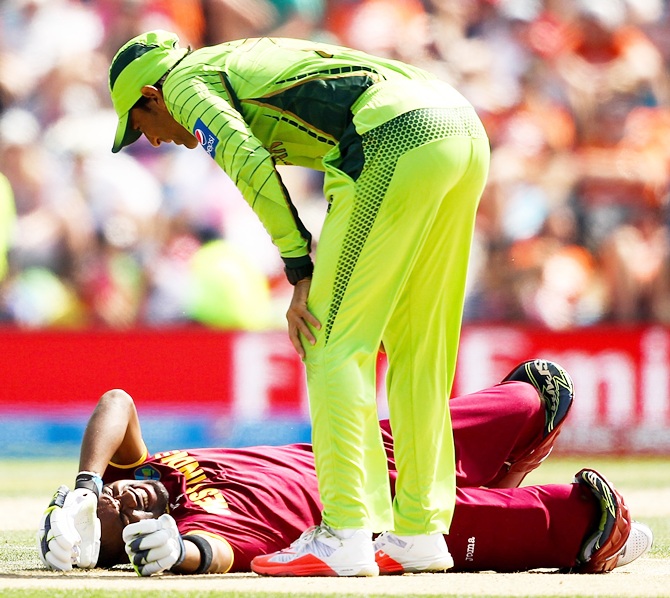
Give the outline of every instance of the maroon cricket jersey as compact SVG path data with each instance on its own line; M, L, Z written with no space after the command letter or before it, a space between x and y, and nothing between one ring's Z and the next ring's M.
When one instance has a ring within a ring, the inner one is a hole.
M251 559L257 555L283 549L300 536L303 531L321 520L321 508L311 446L305 443L286 446L269 446L233 449L191 449L158 453L146 459L144 463L131 469L122 469L110 465L104 475L105 484L119 479L160 480L166 487L171 499L170 512L176 520L181 534L196 531L202 531L220 537L229 543L234 553L234 560L231 571L249 571Z

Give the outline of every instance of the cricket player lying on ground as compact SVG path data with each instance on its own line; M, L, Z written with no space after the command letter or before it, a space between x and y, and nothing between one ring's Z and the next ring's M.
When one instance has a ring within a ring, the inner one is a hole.
M121 390L110 390L101 397L87 425L82 442L79 474L73 491L62 485L42 518L38 541L41 558L48 568L66 571L74 567L109 567L130 561L140 575L147 576L166 571L188 574L258 571L253 558L282 548L320 520L321 506L310 444L229 449L213 448L164 451L149 457L132 397ZM456 511L447 541L458 571L494 570L504 572L549 568L582 573L601 573L628 564L651 548L653 534L645 524L632 521L621 494L599 473L590 469L579 470L571 484L518 487L527 473L536 468L549 454L574 398L571 377L555 363L536 359L519 365L501 383L481 391L451 400L458 480ZM396 477L389 421L380 421L393 490ZM380 570L386 575L403 569L381 555ZM290 549L300 553L300 543L295 541Z

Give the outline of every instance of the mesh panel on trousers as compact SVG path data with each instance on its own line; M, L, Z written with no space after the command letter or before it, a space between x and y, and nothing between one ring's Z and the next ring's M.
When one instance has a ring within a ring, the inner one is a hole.
M364 168L356 183L356 193L353 210L337 265L332 299L325 329L325 344L327 344L351 276L376 218L393 175L398 159L407 152L431 141L451 137L486 138L486 133L473 108L469 107L453 108L431 108L415 110L401 115L373 129L361 137L364 157Z

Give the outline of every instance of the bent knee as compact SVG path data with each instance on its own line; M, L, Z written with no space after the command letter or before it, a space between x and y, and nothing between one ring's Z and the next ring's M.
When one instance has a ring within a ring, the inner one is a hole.
M506 410L511 414L515 413L521 416L531 417L540 411L544 412L545 407L542 399L536 388L530 384L520 381L509 381L502 383L507 387L513 386L513 400L506 406Z

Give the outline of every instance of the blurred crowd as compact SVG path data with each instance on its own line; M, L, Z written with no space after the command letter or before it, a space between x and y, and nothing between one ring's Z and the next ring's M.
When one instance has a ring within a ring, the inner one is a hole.
M0 323L28 328L165 326L197 323L220 328L260 329L284 326L291 288L284 279L281 260L258 221L225 174L204 153L166 145L154 150L144 138L119 154L110 153L116 121L108 95L107 68L118 47L144 30L160 28L178 31L183 44L195 48L232 39L265 35L299 37L341 44L419 65L452 83L477 107L489 134L492 148L491 176L481 203L469 277L465 322L517 322L561 329L604 323L670 323L670 252L668 198L670 175L670 8L668 0L0 0ZM280 170L305 223L317 240L325 211L320 174L293 166Z

